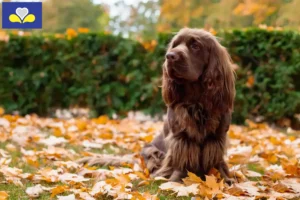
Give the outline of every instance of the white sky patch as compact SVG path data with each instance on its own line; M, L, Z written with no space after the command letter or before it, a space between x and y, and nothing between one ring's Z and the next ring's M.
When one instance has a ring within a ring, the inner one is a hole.
M120 2L120 0L94 0L94 3L97 4L103 4L103 3L109 6L110 8L110 14L111 16L115 16L127 14L128 16L129 9L128 11L125 7L125 11L124 8L116 6L115 4L118 2ZM148 2L148 0L121 0L127 5L131 5L135 6L139 4L137 3L144 2Z

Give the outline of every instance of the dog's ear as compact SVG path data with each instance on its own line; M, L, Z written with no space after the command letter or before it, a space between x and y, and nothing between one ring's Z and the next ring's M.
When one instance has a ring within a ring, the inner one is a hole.
M232 66L231 59L226 49L219 43L215 37L212 36L207 39L208 41L208 47L209 55L208 64L203 75L203 84L204 84L208 94L211 95L212 102L213 100L215 105L219 105L223 111L232 111L234 102L235 90L234 82L235 82L234 72Z

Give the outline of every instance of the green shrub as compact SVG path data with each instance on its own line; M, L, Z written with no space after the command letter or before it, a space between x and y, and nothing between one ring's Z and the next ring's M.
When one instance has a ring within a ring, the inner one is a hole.
M300 73L300 33L291 31L269 31L258 29L250 29L245 31L241 30L235 30L230 32L226 32L222 35L224 40L224 44L228 49L233 59L240 67L237 71L237 91L235 107L234 121L241 122L248 116L263 116L269 120L276 120L285 117L291 117L296 113L300 113L300 87L299 83ZM248 80L253 76L254 84L247 84Z
M30 36L22 37L11 35L8 43L0 41L0 105L4 106L8 113L18 109L23 114L35 112L41 115L47 114L50 108L57 107L66 108L72 105L88 106L98 114L110 114L114 112L123 114L130 110L143 110L151 114L164 112L165 108L160 91L161 68L168 42L173 35L167 34L160 34L158 44L152 52L146 51L140 43L117 36L90 33L88 34L80 34L76 37L71 39L64 39L51 36ZM275 120L285 117L290 117L299 112L300 88L299 80L300 70L300 36L298 32L284 31L269 31L257 29L248 29L219 33L223 45L227 47L233 59L239 66L237 73L237 81L236 85L237 91L234 116L234 122L241 123L250 116L263 116L268 120Z

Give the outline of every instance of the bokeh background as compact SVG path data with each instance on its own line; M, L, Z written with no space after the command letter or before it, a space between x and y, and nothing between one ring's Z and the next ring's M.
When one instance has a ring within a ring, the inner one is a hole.
M295 30L299 30L300 24L299 12L300 4L300 0L173 0L171 1L165 0L68 0L62 1L58 0L43 0L43 32L64 33L67 28L77 29L83 27L88 28L92 31L107 31L116 34L122 34L123 36L135 38L139 37L152 39L156 36L158 32L175 31L185 26L213 28L216 29L240 28L264 25Z
M0 105L9 113L49 115L56 108L85 107L91 109L91 115L114 114L126 115L130 110L141 110L149 114L161 114L166 110L160 94L161 68L166 47L171 37L182 27L203 28L217 36L230 53L234 62L237 75L237 94L233 119L234 123L242 123L249 118L256 121L268 121L283 126L292 126L299 129L300 97L300 19L299 14L300 0L150 0L44 0L43 5L43 30L0 30Z

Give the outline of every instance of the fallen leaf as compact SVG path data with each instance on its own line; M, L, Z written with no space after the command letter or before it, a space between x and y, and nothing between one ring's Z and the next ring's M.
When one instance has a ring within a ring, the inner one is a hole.
M66 196L57 196L57 199L60 200L76 200L75 195L73 194Z
M159 188L162 190L170 190L175 192L176 194L177 192L177 196L189 196L191 194L196 195L198 192L198 184L194 184L187 186L185 186L179 183L175 182L168 182L160 185Z
M275 184L272 188L277 192L282 193L286 193L286 192L290 193L294 193L293 189L289 188L287 185L280 183Z
M8 196L9 197L8 193L4 191L0 191L0 200L7 200Z
M248 196L248 193L242 189L236 186L234 186L230 188L227 190L228 195L229 194L235 196Z
M37 185L36 185L32 187L28 187L25 192L26 192L27 195L32 198L36 198L40 196L40 194L42 194L44 192L43 187L39 184Z
M61 185L63 186L58 186L52 189L51 192L51 198L55 197L57 194L60 194L68 190L70 188L66 185Z

